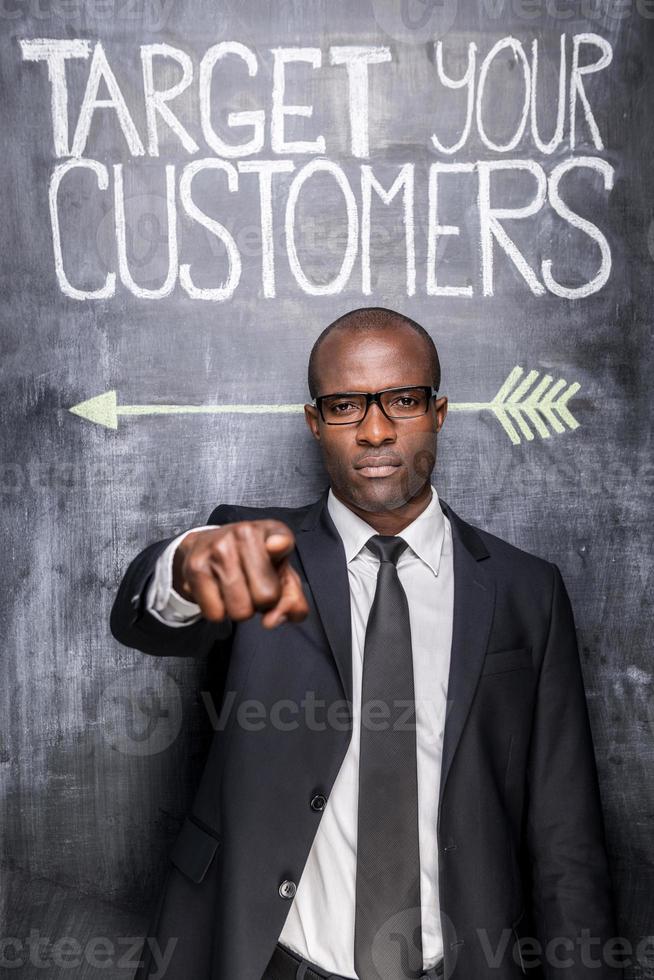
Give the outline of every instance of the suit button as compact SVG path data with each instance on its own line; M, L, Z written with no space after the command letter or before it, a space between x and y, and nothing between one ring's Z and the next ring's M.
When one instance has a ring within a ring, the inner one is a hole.
M327 801L324 795L318 794L311 799L310 804L311 809L318 812L324 810Z
M278 890L281 897L285 899L290 899L294 898L297 889L295 883L290 880L284 880L280 885Z

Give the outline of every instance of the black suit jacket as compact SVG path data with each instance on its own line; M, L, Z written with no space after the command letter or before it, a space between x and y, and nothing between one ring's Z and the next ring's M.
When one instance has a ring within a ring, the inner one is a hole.
M559 568L467 523L441 500L453 530L454 620L438 812L439 884L446 975L454 980L506 980L524 975L571 980L606 980L623 975L614 969L583 964L607 938L616 935L596 769L571 607ZM265 631L258 615L246 622L217 624L202 620L185 628L169 628L145 610L144 598L157 559L172 538L152 544L131 561L111 611L111 632L121 643L155 656L205 656L228 658L222 726L215 732L197 795L172 850L168 876L150 931L162 948L176 940L166 980L261 980L290 906L279 890L283 880L298 883L322 815L313 798L329 795L351 735L351 631L349 586L343 545L327 510L327 491L313 504L299 508L219 506L210 514L209 525L274 516L289 525L297 536L292 562L301 576L311 610L305 621ZM540 941L544 953L535 957L533 944L520 955L519 936ZM154 975L154 961L146 954L138 977ZM584 954L583 931L596 942ZM315 697L313 713L302 706Z

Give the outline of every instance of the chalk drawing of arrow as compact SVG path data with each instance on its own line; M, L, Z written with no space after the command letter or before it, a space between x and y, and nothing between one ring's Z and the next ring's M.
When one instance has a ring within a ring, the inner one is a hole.
M540 372L532 370L520 381L525 369L515 366L491 402L479 402L455 403L451 408L467 411L491 411L499 421L512 443L517 446L521 441L520 432L529 442L535 438L527 420L532 423L533 427L542 438L550 438L547 422L556 433L564 433L566 424L571 431L580 426L566 405L581 387L576 381L566 387L567 382L561 379L552 384L553 377L546 373L536 387L532 387ZM519 432L513 424L515 420Z
M491 402L449 402L448 410L473 412L492 411L515 446L521 442L520 432L527 441L535 439L527 419L542 438L551 436L546 423L557 433L565 432L565 424L573 431L580 425L566 405L581 386L577 383L568 384L563 379L552 384L553 378L546 374L535 388L531 388L540 373L532 370L520 381L525 369L515 366ZM74 405L68 411L82 418L110 429L118 429L118 415L131 416L184 414L242 414L299 413L303 411L303 404L258 404L254 403L240 404L134 404L118 405L116 390L111 390Z

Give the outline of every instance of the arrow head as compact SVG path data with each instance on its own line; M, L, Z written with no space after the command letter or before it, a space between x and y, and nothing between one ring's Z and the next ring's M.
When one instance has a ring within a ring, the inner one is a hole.
M116 391L112 390L84 401L70 408L70 412L92 422L116 430L118 423L117 402Z

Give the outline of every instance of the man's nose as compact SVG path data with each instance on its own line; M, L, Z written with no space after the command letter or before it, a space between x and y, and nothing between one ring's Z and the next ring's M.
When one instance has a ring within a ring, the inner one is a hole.
M377 445L390 441L394 442L397 438L395 424L384 415L378 404L372 403L365 417L357 427L357 441Z

